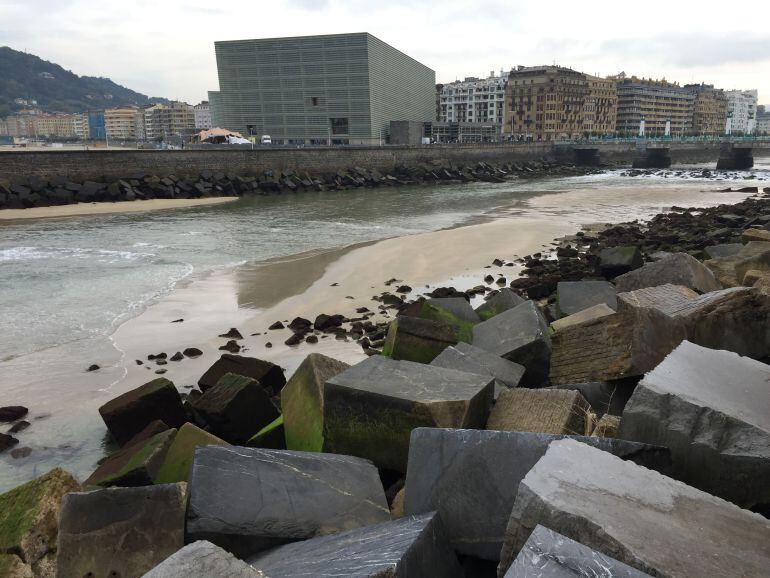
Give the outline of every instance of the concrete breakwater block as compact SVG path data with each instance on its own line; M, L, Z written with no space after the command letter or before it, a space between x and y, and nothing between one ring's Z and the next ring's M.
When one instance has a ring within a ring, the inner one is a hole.
M644 264L643 258L640 249L635 246L619 246L603 249L599 254L599 267L602 275L608 278L613 278L639 268Z
M421 577L442 578L462 578L464 574L443 530L439 517L434 513L409 517L282 546L248 559L249 564L271 578L320 577L328 576L366 578L384 577L401 578Z
M578 312L559 319L551 323L550 327L555 333L583 323L611 315L615 314L615 310L603 303L582 310Z
M223 446L205 446L196 449L189 485L190 496L187 513L187 541L208 540L241 558L278 545L390 520L389 510L377 469L368 461L350 456Z
M227 373L231 373L251 378L257 381L270 397L277 395L286 383L286 379L283 370L275 364L256 358L240 356L232 354L223 354L204 374L197 383L203 392L212 387Z
M228 442L237 444L245 442L255 434L280 416L279 412L268 395L258 382L249 377L228 373L219 379L215 386L205 391L201 397L194 402L193 407L197 415L211 432Z
M432 361L430 365L454 370L483 375L490 375L495 378L495 399L505 389L517 387L526 369L522 365L509 361L492 353L466 343L460 342L455 346L447 348Z
M257 578L269 578L246 563L224 550L207 541L200 540L187 545L182 548L144 575L142 578L193 578L198 577Z
M509 515L517 494L519 483L543 455L551 442L566 437L548 434L514 432L421 428L414 431L412 435L405 488L404 513L408 515L437 511L457 552L490 560L498 560ZM670 465L669 451L664 448L614 439L574 437L592 446L648 467L665 471Z
M479 375L404 361L396 361L375 355L326 381L324 400L324 441L326 450L336 453L360 456L371 460L379 467L405 472L407 463L411 430L419 427L437 427L482 428L486 424L494 394L494 379L489 375Z
M770 366L730 352L707 349L686 341L678 346L659 366L645 376L630 399L624 411L620 434L622 438L664 445L671 449L673 461L672 475L691 485L747 508L770 503Z
M558 309L562 316L569 316L594 306L603 304L614 310L617 308L616 290L613 284L607 281L571 281L567 282L558 282L557 287L557 297Z
M621 417L613 415L606 414L598 421L591 435L593 437L614 438L618 438L620 429Z
M480 321L479 316L466 299L462 297L449 297L445 298L430 298L424 302L421 313L425 315L425 318L432 318L439 321L443 321L454 325L460 322L474 324Z
M146 440L139 441L128 445L119 451L111 455L103 462L99 466L84 483L85 486L122 486L126 487L151 485L156 474L161 466L172 443L177 433L177 429L170 429L157 434Z
M89 492L70 493L63 497L59 528L57 577L103 576L140 576L184 546L184 533L186 490L185 484L169 484L136 488L111 488Z
M714 258L703 263L713 271L716 278L724 287L736 287L741 285L745 273L750 270L770 270L770 242L764 241L751 241L746 244L735 254Z
M549 578L593 577L602 578L650 578L648 574L642 572L566 537L543 526L537 525L503 578L524 578L528 577Z
M319 452L323 450L323 420L324 408L323 404L324 386L326 381L349 368L349 365L321 354L313 353L306 357L281 391L281 408L284 419L285 438L287 449L291 450Z
M487 298L484 303L474 309L481 321L485 321L503 312L513 308L525 302L525 300L511 289L506 288L502 288Z
M562 389L578 391L588 402L597 418L601 419L605 414L620 416L628 400L632 394L638 382L637 377L625 380L568 384L553 386L549 389Z
M384 355L396 360L412 361L425 364L429 363L446 348L456 344L459 340L459 335L456 328L446 323L430 319L406 316L398 316L390 325L382 351Z
M182 426L174 437L153 477L153 482L157 484L164 484L188 481L195 450L198 446L213 445L229 445L227 442L208 432L204 431L189 422Z
M658 261L646 264L640 268L620 276L615 279L618 292L627 292L645 288L668 284L687 287L701 293L706 293L722 289L721 285L717 280L711 270L689 254L685 253L674 253Z
M524 386L539 386L547 379L550 367L551 347L551 340L546 320L533 301L528 301L493 317L473 327L473 345L524 366L526 370L519 385Z
M589 435L591 422L588 416L592 410L588 403L578 391L572 390L516 388L502 392L491 410L486 429L493 430L579 435Z
M565 439L552 442L545 454L522 480L510 517L497 575L503 577L536 526L540 524L628 565L655 576L687 577L696 576L766 576L770 563L770 520L677 481L574 440Z
M117 442L122 446L128 442L154 420L161 420L170 427L177 428L184 424L187 418L183 407L181 398L176 388L172 382L164 378L158 378L135 389L127 392L110 401L98 409L108 429Z

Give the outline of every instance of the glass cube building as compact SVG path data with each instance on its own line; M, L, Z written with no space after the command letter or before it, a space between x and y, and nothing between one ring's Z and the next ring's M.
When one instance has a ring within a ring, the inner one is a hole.
M256 137L258 143L262 135L270 135L274 144L377 144L385 140L390 121L432 121L435 114L435 71L367 33L333 35L215 42L215 47L220 90L209 94L213 125Z

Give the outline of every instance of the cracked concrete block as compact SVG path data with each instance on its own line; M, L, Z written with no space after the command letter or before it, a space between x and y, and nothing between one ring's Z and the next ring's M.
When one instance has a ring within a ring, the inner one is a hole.
M504 390L517 387L525 371L524 367L477 347L461 342L455 346L447 348L432 361L430 365L450 369L483 375L491 375L496 379L495 389L495 399Z
M569 316L594 306L604 304L614 311L617 307L616 290L614 285L607 281L570 281L557 283L557 296L558 310L562 316Z
M515 388L502 393L491 410L486 429L506 431L536 432L556 434L588 435L587 426L593 424L588 417L592 410L588 403L579 392L572 390Z
M196 449L190 481L186 531L188 541L207 540L242 558L281 544L338 532L389 520L390 514L382 485L376 468L366 460L350 456L239 447L205 446Z
M565 439L552 442L543 456L522 480L510 516L497 575L502 578L538 523L652 576L685 578L697 576L765 576L770 565L770 520L677 481L574 440Z
M701 293L706 293L722 289L722 285L717 280L711 270L689 254L685 253L674 253L658 261L646 264L640 268L620 276L615 279L618 292L626 292L668 284L687 287Z
M143 578L192 578L197 577L258 578L269 578L246 563L231 554L209 542L201 540L187 545L182 548L144 575Z

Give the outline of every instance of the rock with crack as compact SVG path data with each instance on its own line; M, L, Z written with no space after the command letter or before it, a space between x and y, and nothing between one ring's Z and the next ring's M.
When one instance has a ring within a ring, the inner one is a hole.
M306 357L281 391L281 408L283 417L286 447L291 450L319 452L323 450L323 424L324 408L323 404L324 386L326 381L349 368L348 364L314 352Z
M613 310L617 308L616 290L613 284L607 281L592 281L566 281L557 283L557 303L560 316L569 316L594 306L603 304Z
M89 492L68 493L62 501L59 531L57 576L141 576L184 546L184 533L186 490L185 484L165 484L138 488L111 488Z
M405 487L404 514L413 515L434 511L438 512L454 547L459 553L494 561L498 560L508 519L515 500L520 481L545 453L550 442L567 437L548 434L475 430L462 430L421 428L413 431ZM643 444L610 439L575 437L595 447L648 467L666 471L671 464L668 449Z
M230 373L247 377L256 380L270 397L278 394L286 382L283 370L273 363L256 358L240 356L231 354L223 354L204 374L197 383L203 392L215 385L225 374Z
M593 577L600 578L650 578L649 574L640 571L568 538L541 525L537 525L529 537L511 566L503 578L521 578L528 577L549 578Z
M403 361L396 361L380 356L374 356L327 380L324 395L324 438L326 451L363 457L372 460L378 467L406 472L410 432L417 427L482 428L487 421L494 394L494 379L489 375L480 375Z
M490 375L495 378L495 399L506 389L517 387L525 371L524 367L516 363L507 360L482 349L461 342L454 346L446 349L429 364L433 366L483 375Z
M259 383L248 377L229 373L220 378L214 387L208 389L193 404L195 411L209 431L226 441L235 444L244 443L256 433L279 417L280 413Z
M593 425L590 416L592 412L591 407L578 391L551 389L538 389L516 388L501 393L490 413L486 428L491 430L531 432L578 435L589 435Z
M210 433L205 431L190 423L186 423L178 431L165 454L161 463L155 471L151 481L156 484L164 484L188 481L193 459L195 448L207 445L229 445L227 442Z
M368 461L349 456L240 447L207 446L197 448L189 484L190 495L187 513L187 541L208 540L242 558L281 544L334 533L389 520L390 516L383 488L376 468Z
M687 253L675 253L655 262L649 263L638 269L620 276L615 279L618 292L627 292L645 288L669 284L686 287L702 294L722 289L721 285L717 280L711 270L696 259Z
M539 524L653 576L687 577L694 576L764 576L770 566L770 520L660 474L573 440L559 440L551 443L545 454L522 480L510 516L497 574L502 578L534 529Z
M408 517L283 546L250 558L247 562L271 578L286 578L304 576L322 577L327 576L370 578L380 577L399 578L419 577L444 578L462 578L464 574L455 554L446 539L439 517L434 513Z
M58 467L43 475L0 495L0 555L15 555L19 560L7 558L4 562L0 557L0 563L5 563L9 567L16 566L21 576L28 572L30 576L51 576L56 563L57 537L57 525L62 497L69 492L80 491L80 484L69 474Z
M501 288L489 297L485 299L484 303L475 309L478 316L483 322L503 312L518 306L526 301L512 290L507 288Z
M116 486L140 486L151 485L155 476L160 468L177 433L177 429L169 429L155 435L148 439L129 444L103 461L84 483L85 486L101 486L105 487Z
M396 360L414 361L420 363L429 363L447 347L457 344L459 337L457 329L448 324L433 320L407 316L399 316L390 324L382 352L384 355Z
M254 578L270 578L228 552L205 540L199 540L183 547L147 573L141 578L192 578L197 576L201 577Z
M160 420L172 428L178 428L187 420L180 395L172 382L164 378L158 378L135 389L127 392L110 401L98 409L108 429L117 442L123 446L153 421Z
M710 493L724 498L746 508L767 507L770 503L770 423L770 366L726 351L715 351L685 341L641 381L624 410L620 434L622 438L666 445L672 452L674 477Z
M548 378L551 353L551 339L546 321L534 302L528 301L516 307L508 310L473 327L473 345L524 366L526 370L519 385L533 387L541 385Z

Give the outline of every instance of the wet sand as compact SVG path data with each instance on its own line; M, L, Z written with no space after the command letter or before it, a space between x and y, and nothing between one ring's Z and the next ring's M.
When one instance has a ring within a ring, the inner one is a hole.
M188 199L157 199L115 202L116 203L81 203L66 205L43 207L37 207L25 209L0 209L0 220L13 220L59 218L74 216L151 211L184 208L220 204L235 201L239 197L214 197L212 198Z

